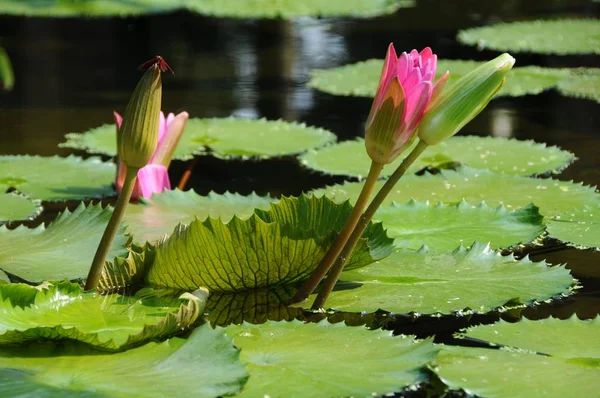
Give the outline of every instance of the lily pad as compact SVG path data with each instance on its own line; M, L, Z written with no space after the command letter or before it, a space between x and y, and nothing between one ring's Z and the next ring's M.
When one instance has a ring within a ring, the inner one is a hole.
M488 49L500 51L523 52L564 55L569 54L600 54L600 19L557 19L555 20L544 20L504 23L483 27L460 30L457 37L460 42L470 45L475 45L480 49Z
M188 294L181 296L187 303L177 299L165 299L141 300L137 297L116 295L101 296L94 292L83 293L79 285L67 282L61 282L55 284L47 283L38 287L21 284L0 285L0 311L3 315L0 321L0 345L22 344L40 339L63 340L74 340L86 343L102 350L119 351L141 345L153 339L166 338L190 328L198 321L206 303L207 292L200 290L194 295Z
M418 249L424 245L433 250L452 250L460 245L469 246L476 240L488 242L493 249L506 248L521 243L528 243L540 235L544 230L543 218L533 204L515 211L510 211L501 206L493 208L483 204L476 206L470 205L463 201L456 205L439 204L435 206L425 203L412 201L403 205L394 204L390 206L381 206L374 216L374 220L382 222L388 236L395 239L395 244L400 247Z
M22 195L11 193L4 194L0 194L0 224L12 221L17 221L32 220L38 216L43 210L40 201L30 199Z
M199 195L192 190L187 191L171 190L159 194L155 194L149 199L141 199L139 204L129 204L126 209L125 218L129 232L137 242L150 241L155 241L172 232L175 226L180 223L188 224L196 218L203 220L208 217L220 219L224 222L229 222L234 215L243 219L249 218L253 213L255 208L267 210L271 202L275 202L279 199L268 197L261 197L255 194L247 196L227 192L222 195L211 192L206 196Z
M409 173L418 171L426 167L442 168L460 162L473 168L488 169L497 172L518 175L533 175L560 171L576 159L573 154L553 146L551 147L531 141L522 141L497 137L455 136L437 145L428 147L409 169ZM352 141L346 141L308 152L301 157L302 163L309 168L327 173L341 175L348 175L360 178L368 172L371 161L365 149L363 138ZM410 151L410 147L395 161L384 168L382 175L387 176L391 175Z
M383 64L383 60L377 58L352 64L330 69L314 71L308 85L319 90L336 95L358 96L365 97L374 97ZM544 68L533 66L512 68L504 85L496 96L521 96L531 94L538 94L543 91L554 87L561 81L569 76L569 69ZM447 85L450 85L475 68L483 64L483 62L468 60L439 60L437 68L437 78L447 71L451 71Z
M116 165L109 162L102 162L100 158L92 157L85 160L79 157L71 156L64 158L56 156L52 157L31 156L27 155L2 155L0 159L0 189L5 191L10 188L15 188L20 192L32 198L49 201L70 200L78 200L88 198L97 198L114 194L113 184L116 173Z
M423 249L418 251L400 250L370 266L355 270L343 272L327 302L327 307L346 312L374 312L380 309L394 313L405 313L446 314L468 311L484 313L506 306L519 306L570 294L571 288L576 282L564 266L548 267L545 261L534 263L527 258L516 260L512 255L502 256L485 245L475 242L470 249L459 248L453 252L436 252Z
M225 331L234 341L235 346L241 348L241 358L248 366L250 378L239 397L306 397L351 397L382 396L426 379L425 366L438 354L431 340L416 341L410 336L394 336L390 331L370 330L363 327L348 327L342 323L330 324L326 320L316 324L304 324L298 321L288 322L270 322L260 325L246 324L226 327Z
M0 4L0 14L52 17L78 17L85 16L90 17L125 16L164 12L172 11L181 7L181 1L165 0L128 0L126 1L118 0L47 0L43 1L37 0L3 0Z
M576 396L592 396L600 387L600 380L597 376L600 365L600 346L598 338L600 334L600 322L598 317L593 320L581 321L574 316L566 321L550 318L538 321L523 320L512 324L502 321L493 325L480 326L469 330L467 336L490 341L494 343L511 346L501 349L472 348L451 346L443 346L434 369L443 381L452 388L461 388L470 394L489 397L527 397L536 396L553 397Z
M305 0L301 1L291 0L198 0L189 2L188 8L199 13L220 17L241 18L292 18L309 16L310 17L371 17L393 13L401 7L411 7L415 5L415 0L331 0L327 1L315 0Z
M203 286L216 291L234 292L294 283L307 278L316 267L341 229L351 210L350 203L336 204L327 198L303 197L284 197L267 211L257 209L251 217L245 220L235 217L228 223L209 218L204 221L196 220L187 226L179 225L171 236L156 246L156 256L148 272L146 281L155 287L188 289ZM386 236L381 224L369 224L348 265L352 268L364 266L388 255L392 249L392 240Z
M181 396L212 398L233 394L241 390L248 377L243 364L239 359L239 352L221 330L215 330L206 324L194 330L188 339L176 338L160 343L152 343L121 353L102 353L80 345L50 342L0 349L0 390L8 396L65 397L130 397L134 396L157 397L173 396L174 391Z
M14 85L14 73L10 59L4 49L0 47L0 90L10 91Z
M72 213L67 209L52 223L47 226L41 225L35 229L31 229L21 226L13 230L0 226L0 269L30 282L39 282L47 280L78 279L85 278L87 274L97 247L112 212L110 208L103 208L99 205L91 205L87 207L82 203ZM127 254L126 245L128 241L128 237L124 235L125 227L121 225L107 257L122 256Z
M457 171L446 170L437 175L407 176L401 179L391 192L384 203L390 204L394 201L400 203L404 203L410 200L450 203L457 203L463 200L472 203L486 202L488 206L496 206L501 205L512 210L528 205L532 203L538 207L541 214L546 217L550 217L588 205L597 207L600 203L600 197L594 188L577 183L546 179L533 178L494 173L486 170L477 170L464 167ZM346 183L314 191L318 194L325 194L337 202L342 202L349 199L355 201L363 183ZM379 189L384 182L378 182L375 189Z
M565 96L588 99L600 102L600 68L579 68L571 70L568 78L561 80L557 87L558 91Z
M600 250L600 207L591 207L587 206L581 209L575 209L555 216L548 221L548 233L550 236L577 247L584 248L592 248L596 250Z

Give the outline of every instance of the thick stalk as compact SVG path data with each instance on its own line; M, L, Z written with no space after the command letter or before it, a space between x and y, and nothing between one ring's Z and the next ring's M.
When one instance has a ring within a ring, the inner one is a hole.
M127 167L127 170L122 190L118 197L110 219L104 232L96 252L86 281L85 290L95 289L98 285L109 250L124 214L126 207L129 202L135 185L138 169Z
M332 268L322 285L319 293L312 306L313 311L324 307L326 301L340 276L347 261L350 257L368 224L371 220L377 210L391 191L395 185L408 169L427 147L428 145L422 141L419 141L418 145L414 148L383 186L358 221L355 228Z
M301 302L310 296L331 268L337 258L348 240L366 206L381 172L385 164L372 162L370 168L367 178L356 202L342 229L334 242L315 270L292 299L292 303Z

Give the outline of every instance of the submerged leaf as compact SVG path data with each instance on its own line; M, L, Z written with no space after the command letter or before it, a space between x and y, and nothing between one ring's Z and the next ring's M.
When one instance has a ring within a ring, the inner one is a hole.
M430 340L417 341L407 336L393 336L390 331L370 330L363 327L349 327L341 323L333 324L323 321L317 324L293 321L289 322L270 322L260 325L245 324L224 329L227 334L241 350L241 359L248 364L250 379L239 397L352 397L381 396L401 390L407 386L426 379L425 365L435 358L437 351Z
M42 207L39 200L32 200L23 195L12 193L7 193L5 194L0 194L0 224L12 221L19 221L32 220L38 216L42 211Z

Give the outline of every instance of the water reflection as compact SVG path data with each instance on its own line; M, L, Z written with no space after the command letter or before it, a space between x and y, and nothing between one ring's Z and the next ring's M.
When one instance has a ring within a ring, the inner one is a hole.
M490 131L492 135L496 137L509 138L513 136L514 127L515 119L514 111L510 109L502 108L491 109Z

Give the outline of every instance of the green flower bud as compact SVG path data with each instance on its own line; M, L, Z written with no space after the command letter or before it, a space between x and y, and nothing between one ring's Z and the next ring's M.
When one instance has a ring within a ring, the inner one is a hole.
M139 169L145 166L149 162L157 148L159 128L159 120L162 94L161 71L159 63L150 64L140 80L129 101L123 116L123 122L117 136L117 145L119 160L128 167Z
M434 145L454 135L486 107L489 102L502 86L507 74L515 63L515 59L509 53L505 53L480 66L464 76L435 98L430 104L419 125L418 132L419 138L428 145Z

